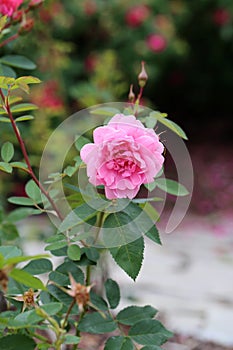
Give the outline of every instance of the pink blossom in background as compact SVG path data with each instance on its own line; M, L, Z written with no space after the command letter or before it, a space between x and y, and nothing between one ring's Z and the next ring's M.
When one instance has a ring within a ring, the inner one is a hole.
M149 16L150 12L147 6L143 5L139 5L131 8L130 8L126 14L125 19L127 24L131 27L137 27L141 25L147 18Z
M224 25L229 22L230 18L230 14L228 10L224 8L217 8L213 14L213 19L214 23L220 26Z
M23 2L23 0L1 0L0 3L0 12L2 15L6 15L10 17L18 8Z
M147 37L146 42L147 45L150 50L157 53L161 52L165 50L167 46L167 42L163 35L159 34L152 34Z
M164 160L162 154L164 149L163 145L159 140L158 136L153 129L148 129L132 115L126 116L122 114L116 114L106 126L96 128L93 133L94 143L86 144L81 150L80 155L83 161L87 166L87 173L89 180L94 186L105 185L105 194L108 199L123 198L134 198L137 194L142 184L148 183L152 182L157 173L161 170Z

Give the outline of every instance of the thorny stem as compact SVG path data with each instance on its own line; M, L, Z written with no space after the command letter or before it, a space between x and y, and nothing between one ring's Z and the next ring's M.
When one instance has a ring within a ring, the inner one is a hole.
M2 42L1 44L0 42L0 48L6 45L12 41L16 40L19 36L19 34L17 33L15 34Z
M52 198L37 178L31 166L31 165L24 142L14 119L9 105L8 96L5 100L4 94L0 88L0 93L2 100L4 104L4 107L9 117L15 134L21 149L24 158L28 168L28 174L29 174L40 189L41 191L46 197L49 201L60 220L63 220L63 217Z

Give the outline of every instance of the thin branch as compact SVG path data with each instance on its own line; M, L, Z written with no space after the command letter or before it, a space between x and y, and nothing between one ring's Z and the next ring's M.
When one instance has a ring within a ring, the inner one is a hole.
M2 42L1 44L0 42L0 48L15 40L19 37L19 34L17 33L15 34Z

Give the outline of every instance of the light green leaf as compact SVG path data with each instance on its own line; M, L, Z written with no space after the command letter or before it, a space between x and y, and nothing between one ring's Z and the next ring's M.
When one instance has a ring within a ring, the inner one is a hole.
M14 148L13 144L9 142L6 142L2 145L1 150L1 156L4 162L8 163L13 157L14 155Z
M7 199L9 200L8 201L13 204L23 205L25 206L29 206L34 205L34 201L30 198L26 197L11 197Z
M51 251L55 250L60 249L67 246L67 241L60 241L50 244L47 246L45 248L46 251Z
M0 117L0 122L11 123L10 119L7 117ZM2 112L5 114L5 111ZM1 113L0 112L0 114L1 114Z
M40 255L26 256L21 256L11 257L7 259L5 259L4 264L5 265L13 265L17 264L21 262L25 262L31 260L35 260L40 259L45 257L49 257L48 255L42 254L38 254Z
M135 306L130 306L120 311L117 316L117 321L125 325L133 325L139 321L147 319L152 318L156 315L157 312L158 311L151 306L147 305L143 307Z
M64 344L68 344L66 345L71 344L69 345L74 344L79 344L80 340L80 337L79 337L72 335L69 334L65 335L65 340Z
M0 19L0 32L1 32L5 25L7 21L8 17L6 14L4 17L3 15Z
M27 57L19 55L6 55L2 57L1 56L0 62L13 67L20 68L28 70L32 70L36 68L36 65L30 60Z
M29 180L26 185L25 188L26 194L36 203L42 202L41 201L41 192L39 188L35 182L33 181L35 180Z
M110 332L111 332L117 329L117 325L114 321L109 315L105 315L105 317L103 317L100 313L96 312L90 314L86 314L80 322L78 328L81 332L87 332L93 334L104 334Z
M157 111L156 112L152 112L150 113L150 117L152 117L159 121L161 123L168 127L168 128L174 132L179 136L186 140L188 139L185 133L179 125L178 125L174 122L168 119L161 113Z
M110 116L110 117L115 115L116 114L120 113L120 111L118 109L110 107L100 107L102 108L97 108L91 111L90 113L92 114L104 116Z
M67 254L69 258L70 259L74 261L76 261L80 260L81 254L81 250L79 246L74 244L73 245L69 245L68 247Z
M14 168L18 168L24 170L28 168L27 164L23 162L11 162L10 165Z
M33 275L38 275L49 272L53 269L53 266L50 260L43 258L40 259L31 261L25 266L24 266L23 270Z
M14 246L0 246L0 253L4 258L4 260L14 257L17 257L22 255L22 252L18 247Z
M1 229L3 236L4 239L10 241L14 240L19 237L19 235L18 231L16 227L13 223L9 222L4 222Z
M39 289L46 290L46 289L42 282L37 278L22 270L15 268L10 271L9 276L14 279L14 280L27 286L34 289Z
M33 110L35 110L39 108L35 105L31 103L21 103L16 105L11 108L12 113L16 113L28 111Z
M1 170L7 173L12 173L13 168L12 167L9 163L4 162L0 162L0 170Z
M16 209L9 214L6 219L9 221L13 222L17 222L28 217L32 215L37 215L41 213L41 211L36 209L30 208L20 208Z
M104 350L134 350L135 348L130 338L121 336L115 336L108 339L105 345Z
M120 301L120 290L118 285L115 281L111 279L107 279L104 285L105 286L105 290L107 298L108 301L111 309L115 309L118 305Z
M156 180L156 184L159 188L168 193L177 196L185 196L189 194L188 190L182 185L177 182L173 180L162 178L160 178Z
M83 136L79 136L78 134L76 141L75 142L75 146L78 151L80 151L85 144L91 143L91 141L87 138Z
M15 122L20 122L24 121L33 120L34 118L34 116L30 115L24 115L26 116L22 116L15 119Z
M128 335L136 342L143 345L159 345L159 346L166 342L169 338L173 336L173 333L169 331L157 320L146 319L138 322L134 325L133 325L129 331Z
M22 84L20 83L27 84L36 84L41 83L41 80L39 78L31 76L23 76L21 77L16 79L15 82L17 84Z

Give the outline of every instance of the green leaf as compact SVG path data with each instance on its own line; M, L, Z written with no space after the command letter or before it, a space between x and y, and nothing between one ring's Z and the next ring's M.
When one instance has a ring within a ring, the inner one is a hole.
M44 258L40 259L31 261L25 266L24 266L23 270L30 274L35 275L37 275L49 272L53 269L53 266L50 260Z
M34 118L34 116L30 115L24 115L26 116L22 116L15 119L15 122L20 122L24 121L33 120Z
M51 284L47 287L49 293L57 300L62 303L68 308L71 304L73 300L73 298L66 293L64 292L56 286ZM77 307L76 310L77 312Z
M16 78L16 74L15 70L8 66L0 63L0 75L2 75L6 77Z
M105 345L104 350L134 350L134 346L130 338L121 336L115 336L108 339Z
M92 261L97 262L99 260L100 256L99 252L98 251L95 247L84 247L83 250L85 253L88 259Z
M12 167L9 163L4 162L0 162L0 170L1 170L7 173L12 173L13 168Z
M17 222L28 217L32 215L36 215L41 213L41 211L36 209L30 208L19 208L17 209L16 209L9 214L6 219L11 222Z
M143 350L164 350L160 347L155 345L150 345L146 346L140 349Z
M116 114L121 112L117 109L112 107L102 107L100 108L96 108L90 112L92 114L104 116L110 116L110 117L115 115Z
M14 240L19 237L19 235L18 231L16 227L13 223L9 222L4 222L2 225L2 232L4 236L4 239L10 241Z
M143 345L159 345L159 346L166 342L169 338L173 336L173 333L169 331L157 320L146 319L138 322L134 325L133 325L129 331L128 335L136 342Z
M37 278L31 275L25 271L15 268L10 271L9 276L14 279L14 280L27 286L34 289L39 289L46 290L46 289L41 281Z
M0 246L0 253L4 258L6 260L13 257L17 257L22 255L22 252L18 247L14 246Z
M147 128L149 128L154 129L155 125L156 127L157 121L154 117L149 116L145 118L145 124Z
M24 170L28 168L27 164L23 162L12 162L10 163L11 167L16 168L18 168Z
M67 261L60 265L59 265L55 271L65 275L68 276L68 273L71 273L75 280L79 283L84 284L84 274L82 270L72 261Z
M45 248L46 251L51 251L59 249L64 247L67 246L67 241L60 241L50 244L47 246Z
M177 196L185 196L189 194L189 193L185 187L177 182L173 180L161 178L160 178L156 180L156 184L159 188L168 193Z
M107 298L108 301L111 309L115 309L118 305L120 301L120 290L118 285L115 281L111 279L107 279L104 285L105 286L105 290Z
M0 19L0 32L1 32L5 25L7 21L8 17L6 14L4 17L3 15Z
M57 285L62 286L66 286L70 283L68 275L61 273L55 270L56 271L52 271L49 275L49 280L50 280L56 283Z
M80 151L85 144L91 143L91 141L87 138L83 136L77 136L77 138L75 142L75 146L78 151Z
M151 306L147 305L143 307L135 306L130 306L120 311L117 316L117 321L125 325L133 325L139 321L146 319L153 318L156 314L157 312L158 311Z
M12 143L10 142L6 142L2 145L1 152L1 156L4 162L8 162L7 163L13 158L14 154L14 147Z
M72 335L68 334L66 335L65 336L65 340L64 344L79 344L80 340L80 337L79 337Z
M108 311L108 306L105 300L94 292L92 289L90 292L90 300L93 305L99 310L106 311Z
M3 350L19 350L19 345L20 343L20 347L24 350L31 350L35 349L36 345L36 344L33 339L21 334L11 334L13 335L8 335L4 337L0 338L0 349Z
M154 118L174 132L179 136L186 140L188 139L185 133L179 125L178 125L174 122L166 118L165 118L163 114L157 111L155 112L151 112L149 116Z
M64 174L65 174L70 177L72 177L74 175L78 168L74 166L67 166L64 170Z
M17 78L15 81L16 84L22 84L20 83L27 84L36 84L41 83L41 80L39 78L31 76L24 76Z
M19 205L29 206L34 205L34 201L30 198L26 197L12 197L8 198L9 199L7 200L11 203Z
M80 260L81 254L81 250L79 246L74 244L69 246L68 247L67 254L69 258L70 259L74 261L76 261Z
M39 108L35 105L31 103L21 103L16 105L11 108L12 113L16 113L28 111L33 110L35 110Z
M13 67L20 68L28 70L32 70L36 68L36 65L30 60L27 57L19 55L6 55L2 57L1 56L0 62Z
M144 240L141 236L140 238L136 240L119 247L114 248L110 248L109 250L113 258L118 265L134 280L136 279L140 271L143 259L144 245Z
M0 117L0 122L2 122L11 123L10 119L7 117ZM1 113L0 112L0 114L1 114Z
M78 328L81 332L87 332L93 334L102 334L106 333L111 332L117 329L117 325L114 321L109 315L105 315L105 317L103 317L100 313L96 312L90 314L86 314L80 322Z
M26 194L36 203L41 202L41 192L39 188L35 182L33 181L35 180L29 180L25 187Z

